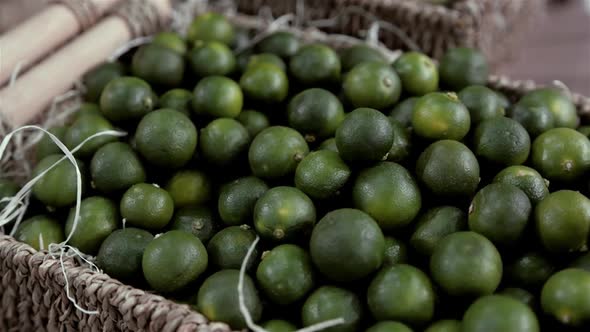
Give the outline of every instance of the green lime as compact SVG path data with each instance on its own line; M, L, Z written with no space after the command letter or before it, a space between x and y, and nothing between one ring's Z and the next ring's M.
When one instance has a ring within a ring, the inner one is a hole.
M147 114L139 123L135 135L138 151L147 161L157 166L168 168L177 168L183 166L192 158L197 146L197 131L194 125L188 117L181 113L171 109L161 109Z
M314 141L319 138L332 137L343 120L345 115L343 107L341 103L337 97L329 91L319 88L312 88L303 91L292 98L287 107L287 113L289 125L304 135L308 141Z
M351 170L342 160L336 151L325 150L322 150L309 153L299 164L296 169L295 176L295 186L314 199L325 199L335 197L347 182L351 175Z
M307 299L303 305L302 310L302 321L304 326L309 326L329 320L341 318L345 321L333 327L321 330L327 332L357 332L362 316L362 306L360 301L356 295L348 290L331 286L322 286L314 291Z
M269 118L263 113L257 111L251 110L245 110L240 113L236 119L247 129L249 133L251 138L253 138L259 133L270 126Z
M298 164L309 152L309 148L304 138L294 129L282 126L272 126L261 131L253 140L250 146L248 154L249 162L252 172L255 176L266 179L274 179L293 174Z
M501 117L482 121L474 132L474 151L476 155L492 163L502 164L506 166L523 164L528 158L531 147L530 137L525 128L516 121L509 118Z
M295 245L289 244L285 244L276 247L269 252L265 252L256 272L256 278L261 289L270 300L276 304L285 305L292 303L301 299L314 288L314 279L312 263L309 254L303 249Z
M159 99L159 106L162 108L167 108L174 109L183 113L188 116L190 115L191 106L193 97L193 93L188 90L177 88L165 92Z
M174 207L196 206L208 202L212 196L212 187L211 182L203 172L196 170L183 170L175 173L166 185L165 189L171 196L174 202Z
M135 280L142 275L142 258L145 248L154 238L152 234L144 230L135 228L126 228L113 231L103 242L98 252L96 259L97 266L110 276L119 280L127 282Z
M122 216L130 225L145 229L157 231L162 229L168 224L172 217L174 212L174 203L172 197L164 190L152 184L142 183L138 183L129 188L124 194L120 203L120 210Z
M36 145L35 151L35 155L37 162L48 156L52 154L62 154L63 152L47 134L43 134L42 138L39 141ZM68 130L68 128L64 126L57 126L49 129L48 131L52 134L58 139L62 142L64 142L66 133Z
M503 268L501 257L495 246L487 239L478 233L467 231L453 233L444 237L435 247L430 260L430 269L432 277L441 288L447 293L454 296L464 295L473 296L479 296L493 293L501 282Z
M577 128L576 130L581 133L588 137L590 136L590 126L586 125L585 125Z
M266 37L262 40L256 45L257 50L261 53L270 53L275 54L283 58L288 58L294 55L299 50L300 46L300 42L298 38L290 32L283 31L279 31L273 33Z
M493 182L510 184L515 186L522 190L529 198L532 204L535 205L544 199L549 194L548 185L541 175L535 170L526 166L518 165L516 166L510 166L501 171L494 177Z
M333 151L338 153L338 149L336 144L336 140L333 136L332 138L327 139L320 144L318 148L318 150L328 150Z
M208 207L202 206L188 206L176 210L170 225L170 230L181 230L192 234L204 243L208 241L215 233L218 223L212 211Z
M359 210L351 209L339 209L328 213L320 220L313 230L310 242L310 251L313 262L320 272L331 280L343 282L358 280L377 270L382 265L385 248L385 242L383 234L377 223L367 214Z
M207 250L211 264L220 269L240 269L244 261L249 248L250 248L256 237L256 233L247 226L230 226L220 231L211 238L207 246ZM258 252L255 248L248 262L247 269L250 269L255 266L255 262Z
M218 208L219 214L223 222L227 225L239 225L249 223L252 221L255 205L258 200L269 188L264 181L252 176L238 179L222 187L218 201Z
M106 62L99 65L84 75L82 81L86 89L84 96L87 101L94 102L98 102L105 86L113 79L123 76L125 73L125 68L120 62Z
M499 294L511 297L515 299L532 308L534 307L535 303L535 299L533 294L526 290L521 288L506 288L502 290Z
M579 192L568 190L561 190L549 194L544 200L537 204L535 211L536 228L540 239L545 248L551 252L563 253L574 251L585 250L590 232L590 200Z
M408 258L408 250L406 245L402 242L390 236L385 236L385 246L384 255L383 266L393 265L407 262Z
M431 256L437 244L447 235L464 230L467 224L467 217L465 213L457 207L451 206L442 206L428 209L419 219L413 234L411 236L410 243L416 251L425 256Z
M417 268L406 264L398 264L391 266L385 267L374 277L369 286L367 292L367 300L369 308L373 316L378 320L395 320L406 323L413 324L421 324L429 322L432 318L434 313L435 295L432 285L427 275Z
M157 291L166 293L175 291L184 287L195 280L206 270L208 263L208 257L207 252L204 246L198 238L188 233L176 230L171 230L157 237L146 246L144 252L142 259L142 266L144 277L151 287Z
M458 96L462 103L466 106L470 113L471 123L477 124L483 121L499 117L503 117L505 113L501 100L496 92L482 85L472 85L466 87L459 92Z
M506 266L506 276L511 282L524 287L540 287L551 275L554 271L555 267L547 258L540 253L532 251L520 255Z
M201 286L198 292L196 304L197 309L207 318L212 321L221 321L227 323L234 329L243 329L248 326L240 309L240 303L238 295L239 270L223 270L213 274L206 279ZM259 298L253 281L248 275L244 275L243 284L243 304L254 322L260 320L262 313L262 304Z
M216 41L228 45L230 45L234 40L235 35L234 28L225 16L217 13L209 12L197 16L192 22L188 29L187 38L190 42L203 41Z
M537 137L534 141L532 147L532 163L535 169L539 171L542 175L550 180L554 180L566 182L572 182L577 180L587 172L590 168L590 141L587 137L573 129L567 128L556 128L548 131Z
M104 117L96 115L85 115L87 116L80 117L67 129L64 138L64 142L67 148L71 150L78 146L93 135L105 131L110 131L114 130L113 126ZM102 146L110 142L118 140L115 136L109 135L96 137L84 143L75 155L85 157L90 157Z
M412 329L411 329L406 325L402 323L391 321L383 321L378 323L377 323L372 326L365 331L366 332L412 332Z
M243 94L239 85L234 81L229 78L221 76L210 76L200 80L194 90L194 96L192 102L193 110L198 114L206 114L215 117L224 117L235 118L240 114L243 104Z
M261 237L277 241L292 241L309 234L316 221L316 211L313 203L310 198L297 188L283 186L279 186L266 191L258 200L254 208L254 225L257 232Z
M63 242L65 238L62 226L59 222L45 215L38 215L22 222L18 227L14 236L16 240L23 242L34 248L36 250L47 250L50 244L58 244Z
M294 325L289 322L282 320L271 320L261 324L261 326L265 331L270 332L293 332L297 330L297 329Z
M393 129L389 119L382 113L374 109L368 108L358 108L346 115L343 121L336 131L336 142L339 153L343 160L350 162L354 161L359 162L371 162L383 160L392 146L393 142Z
M506 332L540 332L539 324L534 312L525 304L513 298L503 295L489 295L481 297L471 304L463 316L462 327L462 331L471 332L501 331Z
M461 332L461 322L456 320L440 320L431 324L424 332Z
M469 208L468 223L470 230L478 233L486 237L497 245L512 245L522 238L529 219L531 215L532 207L531 203L526 194L517 187L510 184L500 183L492 183L479 190L473 199Z
M347 72L357 65L364 62L381 62L386 63L386 59L382 53L378 50L366 44L358 44L347 48L342 51L340 58L342 66L342 71Z
M305 85L318 85L337 82L340 78L341 66L340 60L337 53L331 48L325 45L319 44L311 44L301 47L291 58L289 64L290 73L296 80Z
M480 171L479 164L474 154L463 144L459 142L450 140L441 140L433 143L420 155L416 165L416 176L430 191L439 196L471 196L476 190L480 181Z
M200 147L204 160L214 165L221 166L227 166L236 162L247 152L250 142L250 136L246 128L239 122L233 119L225 118L220 118L214 120L201 130L200 137Z
M528 93L521 98L518 103L519 105L523 105L529 108L547 108L553 115L555 127L560 127L575 128L579 125L580 119L576 112L576 108L570 99L561 92L552 88L539 88Z
M248 61L246 68L246 70L250 69L260 64L266 63L274 65L278 67L283 71L286 72L286 65L284 61L278 56L272 53L262 53L256 54L251 56Z
M18 192L20 188L14 183L12 181L5 179L0 178L0 213L8 203L9 202L1 202L4 199L8 199L15 196Z
M148 113L152 111L156 103L152 89L147 82L135 77L117 77L112 80L105 86L100 98L100 107L103 114L106 118L114 122L124 122L134 120L138 120Z
M346 98L351 102L354 107L367 107L377 109L385 109L393 106L399 99L401 92L401 83L398 75L389 64L381 62L366 62L357 65L348 72L343 80L342 87Z
M76 170L72 163L67 158L45 173L35 184L32 189L33 195L44 204L49 207L56 208L70 206L76 201L77 185L77 176ZM33 178L39 175L43 172L47 170L59 161L64 156L54 154L46 157L39 162L33 170L32 175ZM85 187L84 164L80 161L76 159L76 163L81 171L82 191L84 192Z
M187 51L187 46L185 40L179 34L172 32L165 31L159 33L154 36L152 40L152 44L161 46L166 47L176 52L181 55L185 55Z
M549 108L541 105L529 104L525 102L520 102L511 107L509 114L511 118L519 122L529 133L532 137L536 137L550 129L555 128L555 117Z
M143 166L138 156L128 144L120 142L115 142L104 145L94 155L90 164L90 170L93 187L103 192L108 193L126 190L133 185L137 183L145 182L146 178L146 174Z
M80 106L79 110L74 114L73 113L72 120L75 120L74 121L79 118L89 115L99 116L103 116L103 114L98 104L86 102L83 102Z
M375 166L364 170L358 175L353 187L353 199L355 207L365 212L375 219L379 225L384 230L390 230L403 227L412 222L420 210L422 202L420 190L416 182L409 172L401 165L391 162L382 162Z
M135 53L132 60L131 68L133 75L155 85L172 87L177 86L182 82L185 68L185 62L183 56L176 51L165 46L152 43L140 47Z
M486 59L482 53L474 49L461 47L448 50L442 58L440 64L439 70L441 83L446 86L456 91L458 91L470 85L485 85L488 79L489 69Z
M580 269L570 268L558 272L551 276L544 285L541 294L541 304L543 311L553 316L562 323L566 325L577 326L582 326L590 321L590 272Z
M230 48L224 44L219 42L213 41L203 42L205 41L197 41L193 49L188 52L187 57L188 62L194 74L200 77L219 75L223 76L232 73L236 67L236 59Z
M397 121L404 127L411 127L412 125L411 120L412 122L413 113L416 102L421 98L418 97L412 97L405 99L397 104L392 110L389 114L390 118Z
M392 127L394 140L392 146L389 151L387 155L387 160L395 162L402 162L406 160L409 156L411 151L411 142L410 131L408 130L397 121L390 117L390 123Z
M394 62L393 67L399 76L402 84L404 92L414 95L421 96L438 90L439 75L437 66L431 58L419 52L407 52L403 54Z
M261 63L257 65L249 67L243 74L240 79L240 85L246 97L252 100L272 104L281 102L287 97L289 88L289 82L286 73L279 67L270 63Z
M90 255L95 255L98 251L102 243L111 233L117 229L120 223L119 212L116 205L110 200L106 198L98 196L85 198L81 203L80 208L80 216L76 224L75 215L75 208L71 209L65 225L65 233L67 237L73 232L68 243L83 252Z
M456 94L452 93L433 92L423 96L415 103L411 121L413 130L417 135L430 140L439 140L448 139L460 141L466 136L470 129L471 123L470 114L467 108L461 103Z

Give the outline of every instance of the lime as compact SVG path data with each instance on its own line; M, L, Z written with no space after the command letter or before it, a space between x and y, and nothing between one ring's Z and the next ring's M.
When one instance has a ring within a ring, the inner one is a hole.
M572 182L578 179L590 169L590 141L587 137L573 129L567 128L556 128L548 131L539 136L534 140L532 148L532 162L535 169L539 171L542 175L550 180L554 180L566 182Z
M223 76L232 73L236 67L236 59L230 48L224 44L219 42L213 41L206 42L202 41L197 41L193 49L190 50L187 55L188 62L194 74L200 77L219 75Z
M219 214L223 222L227 225L238 225L252 222L253 213L255 205L259 198L269 189L265 182L255 177L251 176L238 179L222 187L218 201L218 208Z
M289 88L289 82L286 73L279 67L270 63L261 63L257 65L249 67L243 74L240 79L240 85L246 97L252 100L270 104L279 103L283 101L287 96Z
M225 118L220 118L214 120L201 130L200 137L200 147L204 160L214 165L221 166L227 166L238 161L244 156L248 149L250 141L250 136L246 128L239 122L233 119Z
M342 87L347 100L351 102L354 107L366 107L378 109L385 109L394 105L399 99L401 92L401 84L399 76L396 73L388 64L381 62L364 62L353 67L345 76Z
M271 64L279 67L282 71L286 72L286 65L284 61L278 56L272 53L259 53L261 54L252 55L249 59L246 68L246 70L250 69L260 64Z
M176 210L170 225L170 230L181 230L192 234L204 243L208 241L214 234L218 223L212 211L208 207L202 206L188 206Z
M96 259L97 265L106 273L110 276L125 282L130 282L137 279L142 273L142 258L145 248L154 238L152 234L144 230L129 227L131 228L120 229L113 232L104 240L98 252Z
M217 41L229 45L233 42L235 33L232 24L222 15L217 13L209 12L197 16L192 22L188 29L187 35L187 39L192 42L201 41Z
M500 331L511 332L540 332L539 324L534 312L525 304L513 298L503 295L488 295L480 298L471 304L463 316L462 327L461 331L470 332Z
M172 217L174 212L174 203L171 196L163 189L151 184L143 183L138 183L129 188L124 194L120 203L120 208L121 214L125 221L131 225L145 229L152 230L158 230L162 229L168 224Z
M427 275L417 268L413 266L405 264L399 264L385 267L373 278L367 291L367 300L370 311L377 320L397 320L401 322L413 324L421 324L429 322L432 318L434 313L435 299L435 294L431 283Z
M397 104L392 110L389 114L390 118L397 121L404 127L411 127L413 123L411 123L413 115L414 107L416 103L420 98L418 97L412 97L405 99Z
M98 102L105 86L113 79L123 76L125 73L125 68L120 62L106 62L99 65L84 75L82 81L86 89L85 96L84 94L85 99L91 102Z
M119 212L115 204L110 200L103 197L93 196L85 199L81 202L80 209L80 217L75 226L75 208L71 209L65 225L65 232L66 236L70 236L70 232L74 231L69 240L70 245L74 246L84 253L91 255L95 255L98 251L102 243L111 233L117 229L120 223L119 218Z
M362 308L361 303L356 295L348 290L331 286L322 286L314 291L307 299L303 305L302 310L302 321L304 326L309 326L329 320L333 319L342 318L345 322L333 327L324 329L323 332L357 332L362 316Z
M251 110L245 110L240 113L236 119L247 129L249 133L251 138L253 138L259 133L263 130L270 126L269 118L263 113L257 111Z
M275 54L283 58L288 58L292 56L299 50L300 46L300 42L296 36L289 32L283 31L279 31L273 33L266 37L262 40L256 45L257 50L261 53L270 53Z
M256 233L247 226L230 226L220 231L211 238L207 246L207 250L211 264L220 269L240 269L244 261L249 248L250 248L256 237ZM255 248L248 262L247 269L250 269L256 265L255 261L258 255L258 252Z
M482 85L486 84L488 78L489 68L486 60L483 54L474 49L461 47L448 50L442 58L440 62L440 81L446 86L456 91L458 91L470 85Z
M506 273L507 279L516 284L525 287L540 287L551 275L554 271L555 267L548 259L539 252L531 251L518 256L516 259L506 266Z
M252 172L255 176L267 179L274 179L290 175L294 172L298 164L309 152L309 148L304 138L294 129L282 126L273 126L265 129L258 134L253 140L250 146L248 154L249 162Z
M36 182L32 189L33 195L46 206L54 208L64 207L72 205L76 201L77 185L77 178L75 168L69 160L65 159L52 168L42 177ZM37 176L57 163L63 156L54 154L46 157L40 161L34 169L32 173L33 178ZM84 168L84 164L80 161L76 159L76 163L81 170L82 190L84 191L85 187Z
M392 146L389 151L387 155L387 160L395 162L402 162L406 160L409 156L411 151L411 142L410 131L399 123L399 122L390 117L390 123L392 127L393 131L394 140Z
M142 79L154 85L171 87L179 85L183 79L185 68L185 62L182 54L168 47L153 43L140 47L135 53L133 57L131 67L133 75Z
M126 190L133 185L138 183L145 182L146 178L146 174L143 166L138 156L128 144L120 142L114 142L105 145L96 152L91 160L90 169L93 187L103 192L108 193Z
M142 260L142 268L145 279L151 287L157 291L166 293L178 290L186 286L197 279L206 269L208 264L208 258L206 249L198 238L188 233L176 230L172 230L165 233L151 241L145 248Z
M403 90L409 94L418 96L437 91L438 87L439 76L438 69L432 59L422 53L416 52L407 52L403 54L394 62L393 67L400 77L403 88Z
M117 77L112 80L105 86L100 98L100 107L102 112L106 118L114 122L124 122L133 120L137 120L141 118L152 110L156 103L152 90L148 83L138 78L132 77Z
M320 88L312 88L303 91L292 98L287 107L287 113L289 125L304 135L308 141L314 141L318 138L324 138L334 136L336 130L343 120L345 115L343 107L341 103L335 95L328 91Z
M476 155L492 163L502 164L506 166L523 164L528 158L531 146L529 135L524 127L516 121L509 118L501 117L482 121L474 132L474 151Z
M521 288L506 288L499 292L499 294L511 297L523 303L532 308L534 307L535 303L535 299L533 294L526 290Z
M528 93L519 100L518 104L526 106L528 108L547 108L553 115L555 127L575 128L579 125L580 119L576 112L575 106L570 99L561 92L552 88L539 88Z
M420 210L422 201L419 187L416 182L407 170L402 166L398 164L390 162L382 162L375 166L364 170L358 175L352 190L354 205L374 218L383 230L390 230L403 227L412 222Z
M461 332L461 322L456 320L439 320L430 325L424 332Z
M342 51L340 58L342 65L342 71L347 72L357 65L364 62L381 62L385 63L386 59L382 53L378 50L366 44L358 44L347 48Z
M471 124L470 115L468 109L461 103L456 94L450 93L433 92L425 95L416 101L413 112L411 121L413 130L417 135L430 140L439 140L448 139L460 141L469 132Z
M181 55L185 55L187 51L187 46L185 40L179 34L172 32L165 31L156 34L152 40L152 44L161 46L166 47L176 52Z
M316 221L316 211L313 203L310 198L297 188L283 186L279 186L266 191L258 200L254 208L254 225L258 234L264 238L282 242L289 241L293 241L309 234Z
M148 114L140 121L135 134L137 149L142 156L149 162L157 166L168 168L177 168L186 164L192 157L195 151L197 144L197 131L194 125L188 117L177 111L170 109L161 109Z
M47 134L43 134L42 138L38 142L35 149L35 155L37 162L48 156L52 154L62 154L62 151ZM65 136L68 128L64 126L56 126L58 127L53 127L48 130L49 132L58 138L61 142L65 142Z
M78 146L91 136L98 133L109 130L114 130L113 126L102 116L94 115L85 115L87 116L80 117L67 129L64 138L64 142L67 148L71 150ZM87 157L91 156L102 146L110 142L117 140L116 136L108 135L96 137L86 142L78 151L75 155L82 157Z
M561 190L549 194L544 200L537 204L535 211L536 228L540 239L545 248L551 252L563 253L573 251L585 250L590 232L590 200L579 192L568 190Z
M336 131L336 142L339 153L343 160L350 162L371 162L383 160L391 148L393 143L393 129L389 119L383 114L375 109L367 108L358 108L346 115L342 123Z
M282 305L286 305L297 301L305 296L314 286L314 278L312 264L309 254L305 250L295 245L289 244L285 244L276 247L270 251L263 254L263 258L258 267L256 273L256 278L261 289L269 299L275 303Z
M312 44L301 47L291 58L289 64L290 72L296 80L305 85L318 85L337 82L340 78L341 64L337 53L331 48L325 45L319 44Z
M189 91L184 89L177 88L168 91L162 95L159 99L159 106L162 108L167 108L174 109L183 113L188 116L190 115L190 111L193 97L193 93Z
M196 206L207 202L211 199L212 193L212 186L206 174L197 170L183 170L175 173L167 183L165 188L173 199L175 207Z
M441 206L427 210L419 219L413 234L411 236L410 243L415 250L421 254L427 256L431 256L437 244L447 235L464 230L467 224L467 217L465 213L457 207L451 206Z
M296 168L295 177L295 186L314 199L326 199L331 197L335 197L347 182L351 174L350 168L342 161L337 152L326 150L312 152L303 159Z
M384 255L383 266L393 265L397 264L404 263L408 260L408 253L407 246L402 242L390 236L385 236L385 248Z
M580 269L570 268L558 272L549 278L543 287L541 294L541 304L544 311L558 319L562 323L566 325L578 326L582 326L590 321L590 272Z
M292 324L286 321L280 320L271 320L261 324L261 327L265 329L265 331L270 332L293 332L297 330L297 328Z
M500 283L502 276L502 260L495 246L488 239L474 232L455 232L443 238L435 247L430 260L430 266L431 276L442 289L447 293L454 296L464 295L473 296L479 296L493 293Z
M532 204L535 205L544 199L549 193L547 182L543 178L537 171L529 167L519 165L517 166L510 166L501 171L494 177L493 182L510 184L515 186L522 190L529 198Z
M223 270L213 274L206 279L201 286L198 292L196 306L199 312L212 321L222 321L228 324L234 329L245 329L247 325L243 315L240 310L240 302L238 296L239 270ZM243 286L243 304L254 322L260 320L262 313L262 304L259 298L253 281L248 275L244 275Z
M45 215L38 215L22 222L18 227L14 236L16 240L23 242L34 248L36 250L44 250L48 249L50 244L57 244L62 243L65 239L63 229L61 224L55 220Z
M466 106L470 113L470 117L473 124L477 124L483 121L499 117L503 117L505 113L502 103L496 92L482 85L471 85L461 90L458 94L458 96L462 103Z
M200 80L194 90L194 96L192 102L193 110L198 114L206 114L215 117L225 117L234 118L238 116L242 110L243 100L243 94L239 85L234 81L229 78L221 76L210 76Z
M377 223L367 214L359 210L351 209L339 209L328 213L320 220L313 230L310 242L310 251L313 262L322 274L332 280L343 282L358 280L377 270L382 265L385 246L385 242L383 234Z
M536 137L550 129L555 128L555 117L548 107L533 104L529 104L525 102L519 102L510 109L510 117L520 123L529 133L532 137Z

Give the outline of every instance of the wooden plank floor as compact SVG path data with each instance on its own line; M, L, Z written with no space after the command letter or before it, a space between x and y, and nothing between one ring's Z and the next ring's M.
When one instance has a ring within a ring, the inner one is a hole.
M516 79L532 79L540 83L548 84L553 80L559 80L563 82L573 91L590 97L590 0L569 0L562 4L554 5L549 7L547 16L530 32L522 46L517 59L501 66L498 70L500 74L506 74Z

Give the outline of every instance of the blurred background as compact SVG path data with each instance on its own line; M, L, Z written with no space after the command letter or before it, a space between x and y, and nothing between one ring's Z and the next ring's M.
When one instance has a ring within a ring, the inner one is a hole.
M531 79L541 84L549 84L554 80L559 80L566 84L571 90L587 96L590 95L590 0L548 0L547 14L537 22L533 29L528 33L518 51L513 59L504 63L496 69L496 74L505 74L514 79ZM0 34L4 31L39 11L49 0L0 0Z

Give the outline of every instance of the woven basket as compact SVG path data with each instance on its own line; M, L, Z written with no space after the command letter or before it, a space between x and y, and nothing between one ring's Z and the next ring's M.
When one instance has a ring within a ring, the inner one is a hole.
M70 295L84 308L99 311L98 315L88 315L77 310L67 296L65 290L65 279L60 260L49 255L45 252L37 252L29 246L19 242L10 236L0 235L0 299L1 303L0 318L0 331L148 331L161 332L175 331L228 332L232 330L225 324L208 322L205 317L194 311L187 305L175 303L160 296L125 285L102 273L97 272L85 266L80 266L74 258L65 258L63 263L69 284ZM499 77L492 77L489 82L491 86L505 93L510 99L515 100L537 86L531 81L513 81ZM331 37L315 33L306 36L316 40L324 41L335 47L349 46L352 41ZM572 96L580 114L586 116L590 113L590 99L577 95Z
M376 18L391 23L404 32L418 47L422 51L438 59L450 48L461 46L473 47L481 49L493 66L514 55L520 42L531 23L543 13L545 8L545 1L539 0L458 0L450 7L435 5L415 0L238 0L239 11L249 14L258 14L263 7L269 8L274 16L299 11L306 22L333 17L338 14L343 14L343 9L352 6L364 9L373 15L366 15L360 12L352 12L343 16L329 31L347 34L355 34L360 30L366 30ZM379 37L390 49L408 49L409 45L394 32L382 30Z

